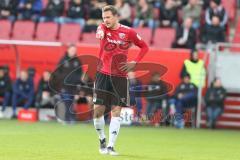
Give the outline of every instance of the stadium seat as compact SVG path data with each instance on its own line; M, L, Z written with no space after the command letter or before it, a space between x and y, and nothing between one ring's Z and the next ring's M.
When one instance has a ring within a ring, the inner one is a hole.
M39 23L37 28L36 39L36 40L41 41L56 41L58 32L58 24L52 22L49 22L45 23Z
M74 43L78 42L80 34L80 30L81 30L80 26L77 24L63 24L61 27L60 34L59 38L61 38L58 40L64 43Z
M7 20L1 20L0 23L0 39L9 39L10 34L11 30L11 23Z
M94 32L92 33L83 33L83 37L82 38L81 43L92 44L99 44L99 40L95 38L97 37L96 36Z
M233 22L236 16L237 10L237 4L236 2L238 1L234 0L223 0L222 3L228 14L229 19L232 23Z
M238 36L239 38L240 34L240 17L238 17L236 26L235 30L236 28L235 35L233 36Z
M152 34L151 33L151 29L149 28L134 28L134 29L141 37L147 44L150 44Z
M175 37L175 29L169 28L160 28L156 29L154 36L153 47L160 48L171 48L171 45Z
M235 36L233 40L234 43L240 43L240 36Z
M232 43L239 44L240 42L240 36L239 35L235 35L233 40ZM230 50L232 53L240 53L240 48L238 47L231 47Z
M232 41L232 43L240 43L240 32L239 34L240 30L240 17L238 17L237 20L235 31L234 37ZM231 47L231 51L235 53L237 52L238 54L240 51L240 49L237 47Z
M35 23L31 21L18 21L14 24L13 33L12 39L17 40L32 40L33 38L33 37L35 30Z

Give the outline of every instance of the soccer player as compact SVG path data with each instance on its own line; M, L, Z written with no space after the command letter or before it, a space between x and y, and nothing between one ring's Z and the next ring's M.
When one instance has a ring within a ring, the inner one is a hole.
M99 61L94 88L93 96L94 108L94 125L99 137L100 143L100 147L99 152L102 154L118 155L118 153L114 150L114 146L120 129L120 123L121 119L120 117L121 107L128 106L128 100L129 94L128 87L127 72L134 69L136 65L144 56L148 50L148 46L142 39L133 29L123 25L118 22L118 12L114 6L109 5L102 8L102 13L103 23L98 26L96 34L96 38L100 39L100 46ZM106 146L106 137L104 131L104 127L105 123L104 118L104 114L106 107L111 107L111 119L109 129L109 142ZM131 47L131 43L139 47L140 51L134 61L127 62L128 49Z

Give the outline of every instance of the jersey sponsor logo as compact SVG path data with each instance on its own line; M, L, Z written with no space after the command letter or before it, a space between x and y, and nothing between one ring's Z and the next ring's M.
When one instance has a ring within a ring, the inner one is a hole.
M104 50L107 51L111 51L115 49L116 47L117 49L117 44L112 43L108 43L104 46Z
M124 44L124 42L119 40L114 40L107 38L107 41L111 43L118 44Z
M118 47L123 50L127 50L131 47L132 43L128 41L124 41L126 42L123 42L123 44L119 44L118 46L118 43L115 43L109 42L104 45L104 50L107 51L111 51L117 48Z
M119 33L119 38L121 39L125 39L126 35L123 33Z
M132 44L130 41L125 41L124 44L119 45L119 48L123 50L126 50L130 48Z

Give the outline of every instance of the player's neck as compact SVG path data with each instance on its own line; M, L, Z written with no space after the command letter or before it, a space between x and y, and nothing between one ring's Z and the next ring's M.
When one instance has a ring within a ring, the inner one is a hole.
M120 27L120 23L116 23L111 29L112 30L116 30Z

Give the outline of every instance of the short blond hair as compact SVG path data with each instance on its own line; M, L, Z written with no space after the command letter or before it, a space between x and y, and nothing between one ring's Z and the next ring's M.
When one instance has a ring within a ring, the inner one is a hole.
M106 5L108 6L104 6L102 9L102 12L112 11L111 12L114 16L119 14L118 13L118 12L116 8L112 5Z

